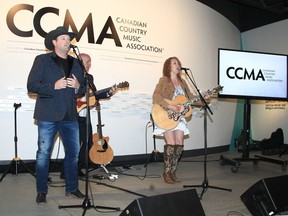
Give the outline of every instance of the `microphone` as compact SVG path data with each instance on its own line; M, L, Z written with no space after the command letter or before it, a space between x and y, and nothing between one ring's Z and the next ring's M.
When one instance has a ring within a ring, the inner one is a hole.
M21 103L14 103L14 108L19 109L17 108L21 107Z
M186 72L191 69L183 67L182 67L181 66L181 70L184 70Z
M77 46L72 44L70 44L69 47L75 49L73 48L77 48Z

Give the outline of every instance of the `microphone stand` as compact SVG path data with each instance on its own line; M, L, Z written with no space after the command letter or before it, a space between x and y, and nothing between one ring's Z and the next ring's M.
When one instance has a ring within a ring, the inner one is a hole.
M13 169L12 171L12 174L18 175L18 164L19 164L27 171L33 176L36 177L34 173L30 170L20 158L19 156L18 158L18 151L17 144L18 140L17 133L17 112L16 112L19 107L21 107L21 103L14 103L14 131L15 135L14 138L15 156L11 161L9 165L5 171L4 172L1 178L0 177L0 181L1 183L3 179L10 170L11 172L11 168L13 168L13 164L15 166L14 169L15 169L13 173Z
M202 191L199 197L201 200L203 195L207 190L209 188L224 190L231 192L233 190L229 189L212 186L210 186L208 182L207 171L207 114L208 114L207 110L209 111L212 116L213 114L213 113L208 105L206 101L201 94L193 78L193 81L192 79L189 75L187 71L191 69L184 69L185 72L191 82L195 88L199 95L199 97L203 105L202 109L204 110L204 152L204 177L203 181L201 185L184 185L183 188L192 187L202 187Z
M82 205L73 205L61 206L63 205L58 206L59 209L66 208L83 208L84 210L82 214L82 216L84 216L87 210L93 207L95 209L99 208L104 209L119 211L120 211L120 207L112 207L100 206L92 205L90 200L88 196L88 190L89 178L88 174L89 160L89 151L88 146L90 138L90 132L91 134L90 128L91 122L89 100L89 89L92 89L94 95L96 98L96 88L93 82L89 78L88 73L85 68L83 64L83 61L76 51L76 47L78 49L78 53L80 53L78 47L76 46L70 46L77 57L78 60L81 66L84 73L85 82L86 86L86 100L87 106L86 104L87 109L86 120L86 138L85 159L85 171L86 169L85 178L85 197L83 201Z

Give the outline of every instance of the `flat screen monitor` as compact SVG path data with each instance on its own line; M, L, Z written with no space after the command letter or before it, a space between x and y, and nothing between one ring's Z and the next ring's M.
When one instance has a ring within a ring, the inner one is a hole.
M223 86L223 90L219 94L219 98L235 98L269 100L288 100L288 92L287 85L288 87L287 68L287 55L279 54L247 51L218 48L218 84Z

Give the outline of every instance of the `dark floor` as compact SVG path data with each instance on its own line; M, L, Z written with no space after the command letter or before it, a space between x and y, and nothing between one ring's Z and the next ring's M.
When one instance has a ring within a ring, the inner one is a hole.
M164 183L162 178L163 166L163 162L151 162L145 168L143 164L127 167L123 166L119 167L107 167L109 174L105 173L103 168L92 170L89 171L89 181L88 185L83 179L79 181L79 187L82 192L88 191L89 200L83 199L77 199L64 196L65 190L64 186L65 182L59 178L59 172L50 173L51 180L47 197L47 204L43 205L37 205L35 201L36 196L35 185L35 178L29 173L18 173L16 176L9 173L4 177L0 183L0 215L7 215L12 216L16 215L27 216L36 215L47 216L58 215L63 216L72 215L102 215L113 216L120 215L125 208L130 204L132 205L141 198L145 201L152 201L154 197L159 197L157 208L150 202L149 206L138 204L138 208L142 208L145 216L145 208L149 208L150 211L160 212L166 210L170 212L186 209L185 213L180 215L195 215L201 206L207 216L242 216L252 215L240 198L245 191L255 185L258 181L271 177L281 184L274 186L287 191L288 184L282 185L280 178L287 175L286 164L287 166L288 155L284 154L281 158L277 155L269 156L278 160L269 162L263 160L255 161L245 160L238 161L235 166L231 166L224 161L222 156L229 158L241 158L242 154L237 152L233 153L225 153L207 155L207 162L206 173L207 181L204 181L205 173L205 169L204 156L183 158L179 165L178 176L181 180L181 183L169 184ZM180 203L178 197L184 197L192 205L182 207L185 203ZM96 176L112 178L99 180L95 178ZM277 197L277 200L281 199L288 200L287 193L285 198ZM172 204L166 204L168 198ZM254 157L256 153L249 153ZM125 211L122 215L129 215ZM188 190L191 194L185 195ZM192 193L197 192L198 196Z

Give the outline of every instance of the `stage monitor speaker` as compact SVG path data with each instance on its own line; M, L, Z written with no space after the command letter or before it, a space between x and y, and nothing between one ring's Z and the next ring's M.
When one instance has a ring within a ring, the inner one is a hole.
M173 216L177 215L186 216L205 216L205 214L196 191L195 189L190 189L192 190L187 190L165 194L148 197L143 198L139 198L130 203L123 211L120 215L121 216L164 216L162 215L169 216Z
M288 175L281 176L267 178L263 178L252 186L241 195L241 199L247 208L253 216L269 216L277 214L288 210Z

